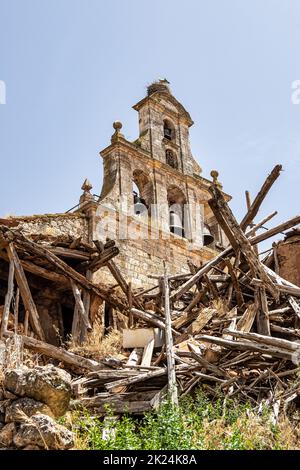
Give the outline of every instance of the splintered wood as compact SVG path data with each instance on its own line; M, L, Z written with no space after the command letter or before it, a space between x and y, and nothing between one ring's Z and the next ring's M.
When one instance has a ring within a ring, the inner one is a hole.
M91 245L85 245L79 240L71 240L69 244L33 242L11 228L0 226L0 256L7 264L7 288L1 326L2 338L13 336L18 329L19 298L27 313L31 334L24 337L24 346L48 357L61 361L74 374L74 406L83 406L103 414L108 403L118 413L128 412L140 414L158 405L167 394L176 405L178 395L187 395L200 385L212 398L222 392L227 396L238 396L242 400L259 404L267 398L285 408L299 395L299 383L295 380L300 369L300 288L279 276L277 252L270 249L265 259L258 255L257 244L300 224L300 215L269 229L264 226L276 215L276 211L256 223L254 221L269 190L280 175L282 167L278 164L266 179L252 203L247 192L247 212L239 225L227 203L217 182L211 185L209 205L217 221L229 240L229 245L199 269L190 263L190 274L169 276L165 273L157 273L158 285L139 292L124 278L113 259L119 251L111 239L104 244L96 241ZM31 275L51 281L54 288L68 292L73 298L74 310L72 332L75 338L83 338L93 326L88 295L99 298L113 308L123 331L123 359L111 357L95 360L45 342L43 328L30 289L26 276ZM115 279L118 292L106 285L92 282L91 273L105 266ZM9 316L13 310L16 316L10 329Z

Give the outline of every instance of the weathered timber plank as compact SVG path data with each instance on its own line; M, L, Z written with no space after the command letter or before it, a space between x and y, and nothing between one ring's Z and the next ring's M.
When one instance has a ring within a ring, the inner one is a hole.
M8 284L7 293L6 293L4 306L1 324L1 337L2 339L4 333L7 329L8 322L9 318L10 308L13 296L14 288L14 273L15 269L13 260L10 261L9 269Z
M30 316L30 322L33 330L38 336L41 340L45 340L45 336L39 320L39 315L32 297L30 290L23 268L21 264L17 253L12 242L7 247L7 252L10 262L14 262L15 271L15 275L20 292L25 308L29 312Z

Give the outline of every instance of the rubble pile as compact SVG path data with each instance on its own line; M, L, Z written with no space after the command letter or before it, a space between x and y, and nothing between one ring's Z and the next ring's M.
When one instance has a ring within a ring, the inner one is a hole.
M122 275L113 259L119 253L114 241L109 240L104 244L96 240L89 245L77 240L31 240L10 227L0 225L0 256L6 262L8 286L2 315L1 334L3 339L21 336L24 347L60 363L72 374L72 408L83 407L93 409L93 413L105 414L109 404L116 413L126 412L140 414L157 407L166 395L176 404L179 396L192 393L200 384L212 398L221 392L225 395L252 402L259 407L266 402L277 412L290 406L297 406L300 387L299 379L300 337L300 287L281 277L278 270L276 251L269 249L265 257L257 251L258 244L299 225L300 215L270 229L264 228L277 212L264 217L258 224L254 220L268 192L280 174L281 166L277 165L265 181L241 222L237 222L217 181L211 185L209 205L229 241L228 247L200 267L190 263L190 273L169 276L167 271L158 273L153 287L135 291ZM115 311L116 326L123 334L123 360L115 357L93 358L68 350L65 343L59 347L48 342L31 293L31 289L38 289L37 277L51 281L51 293L56 302L72 298L74 307L72 337L77 344L82 344L93 328L94 306L106 301ZM69 388L54 387L54 399L42 382L36 387L40 392L31 392L30 383L39 384L39 376L11 371L5 377L6 390L15 395L7 405L2 402L4 420L9 420L0 432L13 437L8 438L9 445L26 448L29 434L40 426L45 432L47 446L53 448L51 429L56 429L59 436L55 441L57 446L72 447L72 436L54 424L50 410L56 418L65 410L71 393ZM115 278L116 286L92 283L90 273L104 265ZM20 409L28 416L26 409L35 410L28 422L16 422L15 399L20 405ZM24 319L18 321L18 295L26 313ZM13 306L14 277L18 286ZM70 383L66 378L59 376L59 383ZM35 438L36 446L43 447L41 439ZM28 281L25 271L35 275ZM57 400L61 409L56 409Z

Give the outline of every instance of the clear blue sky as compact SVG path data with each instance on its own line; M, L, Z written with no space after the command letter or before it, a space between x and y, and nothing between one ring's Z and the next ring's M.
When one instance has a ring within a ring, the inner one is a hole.
M248 188L254 196L267 174L276 163L282 163L285 171L271 192L259 218L278 209L277 223L299 213L300 158L300 107L291 103L291 82L300 79L300 0L113 0L0 0L0 79L6 82L8 103L0 106L0 150L1 162L0 215L63 212L78 202L82 180L87 176L94 185L94 192L99 194L102 180L102 162L97 153L108 144L112 133L112 122L117 119L122 120L125 137L135 139L138 132L137 113L130 107L145 95L147 84L159 77L168 77L174 94L190 112L195 124L191 130L192 151L203 169L203 175L208 176L211 169L218 169L225 190L233 195L232 207L240 219L245 211L244 191Z

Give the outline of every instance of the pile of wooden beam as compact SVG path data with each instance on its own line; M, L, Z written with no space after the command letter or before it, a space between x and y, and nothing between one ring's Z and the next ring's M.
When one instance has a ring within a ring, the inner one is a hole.
M190 274L168 276L168 272L158 273L156 286L142 291L134 291L122 276L113 259L118 251L113 241L105 244L95 241L93 246L74 240L67 246L61 242L48 244L42 240L32 241L8 227L0 226L0 256L9 263L8 286L1 326L1 336L10 337L17 333L18 304L14 302L15 332L7 327L15 278L17 285L17 295L22 298L34 336L23 335L24 346L63 363L74 371L74 406L85 406L103 414L109 403L118 414L126 411L139 414L158 405L167 393L175 404L179 396L192 393L200 384L212 398L221 392L228 396L252 401L259 406L264 400L284 406L296 401L300 391L300 383L298 379L300 355L300 288L279 276L273 251L268 250L267 256L259 255L257 247L259 243L300 224L299 215L271 229L265 229L265 224L275 216L276 211L255 224L254 220L269 190L280 174L281 166L277 165L269 175L252 203L247 193L248 210L241 223L237 222L217 182L210 187L211 198L209 204L218 222L229 240L227 248L201 267L190 264ZM110 357L95 360L46 343L26 277L25 271L49 280L60 289L64 286L73 293L75 304L72 333L75 337L90 330L89 296L96 295L122 314L123 348L125 360ZM118 294L106 285L92 283L90 274L102 266L107 266L120 288Z
M256 225L253 221L268 191L279 175L281 167L277 165L266 180L257 196L251 205L248 196L248 211L240 225L236 220L217 184L210 186L211 198L209 203L230 244L223 252L199 268L191 265L191 274L168 276L166 272L159 276L157 286L135 295L144 307L130 309L130 313L139 324L139 329L123 330L123 346L132 350L127 361L120 364L112 360L106 360L107 371L94 371L76 381L79 403L102 411L108 402L119 412L126 409L138 413L157 405L167 391L175 404L179 396L191 393L200 384L212 398L221 392L229 396L251 401L259 406L264 401L285 407L299 397L300 383L298 379L300 355L300 288L280 277L274 264L274 255L271 250L266 257L259 256L257 248L258 243L300 224L300 215L260 234L256 234L276 213L271 214ZM158 340L158 331L162 332L164 340Z

